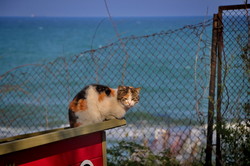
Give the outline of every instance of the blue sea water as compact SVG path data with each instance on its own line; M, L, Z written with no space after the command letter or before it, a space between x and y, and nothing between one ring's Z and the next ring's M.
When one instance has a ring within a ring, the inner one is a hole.
M108 18L37 18L1 17L0 22L0 76L15 67L27 64L48 64L41 67L30 66L26 68L20 68L12 73L2 76L0 84L0 97L1 101L0 110L7 116L14 120L0 119L0 125L9 126L40 126L48 128L68 124L67 115L68 104L79 90L88 83L95 83L97 77L100 82L114 88L119 85L124 74L124 84L142 87L140 103L128 113L127 121L131 123L149 120L156 124L162 121L169 124L174 123L178 120L189 118L188 124L197 113L195 107L199 98L205 98L207 91L203 92L202 86L208 86L205 73L196 73L197 79L195 83L195 58L197 51L206 58L209 48L199 44L199 34L202 27L196 28L186 28L180 31L174 31L188 25L192 25L203 22L207 18L201 17L167 17L113 18L114 27ZM124 40L130 57L126 60L125 47L121 47L118 37L123 38L137 36L130 40ZM173 31L172 34L155 36L150 34L156 34ZM202 61L198 71L205 71L206 67ZM94 57L87 50L99 48L93 53ZM202 101L207 105L207 100L199 100L199 105ZM202 59L207 64L210 58ZM206 52L198 49L206 47ZM195 88L200 88L198 94ZM115 43L109 47L104 46ZM211 35L210 31L206 33Z
M61 18L39 17L0 17L0 75L1 75L15 67L27 64L38 64L51 61L59 57L65 57L72 56L84 51L101 47L118 40L117 34L120 38L133 35L136 36L147 35L164 31L180 28L186 25L199 23L204 21L205 17L128 17L112 18L115 28L109 18Z
M147 38L140 38L141 40L131 40L127 42L130 56L125 67L120 63L126 61L126 56L117 44L106 49L96 50L94 63L90 53L83 54L79 53L92 49L96 49L118 40L117 35L109 18L21 18L1 17L0 21L0 114L0 138L54 128L68 126L67 110L69 102L84 84L95 80L97 72L99 79L112 87L116 87L121 77L121 72L125 68L125 84L142 87L139 104L125 115L129 125L126 133L123 128L120 133L112 131L114 135L108 134L115 139L124 138L152 138L158 129L166 129L176 135L183 131L190 131L190 125L201 125L206 119L208 96L208 77L204 71L209 71L209 57L210 45L202 45L198 31L203 28L188 28L174 33L181 35L165 35ZM199 23L204 21L205 17L155 17L151 18L113 18L117 31L121 38L129 36L143 36L170 30L174 30L185 26ZM36 64L49 64L44 67L36 68L31 66L22 72L17 72L13 74L1 75L15 67L31 63ZM200 140L204 140L202 133L203 127L198 127L194 135L188 134L191 140L196 137ZM242 77L237 67L230 76L236 80ZM246 96L241 95L236 102L245 101ZM202 57L196 61L198 50ZM211 43L210 37L203 44ZM113 59L112 64L108 65L111 59ZM206 34L211 36L211 30ZM119 56L113 56L116 52ZM247 88L241 90L247 92ZM185 30L189 33L182 33ZM61 59L57 57L67 57Z

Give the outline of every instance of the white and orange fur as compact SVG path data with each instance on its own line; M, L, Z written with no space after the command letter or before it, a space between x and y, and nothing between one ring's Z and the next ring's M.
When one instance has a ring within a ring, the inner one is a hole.
M86 87L81 91L77 94L69 106L69 119L71 127L76 127L101 122L105 120L115 119L119 119L123 118L128 110L136 104L139 100L139 94L140 88L136 88L123 86L119 86L117 89L113 89L106 86L93 84Z

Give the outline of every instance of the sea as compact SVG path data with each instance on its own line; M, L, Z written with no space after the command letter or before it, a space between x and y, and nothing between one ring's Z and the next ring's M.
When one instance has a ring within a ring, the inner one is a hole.
M145 40L145 45L141 46L134 41L130 41L130 46L144 47L138 52L131 52L134 54L141 54L146 57L131 56L127 65L120 65L127 70L127 83L142 87L140 103L126 117L128 123L143 127L148 126L158 128L161 124L165 126L174 124L180 126L181 130L185 130L188 125L198 122L193 116L200 115L198 106L203 101L207 106L207 80L204 79L205 82L195 82L195 77L199 75L194 74L195 60L195 55L189 57L189 52L196 52L188 34L195 35L191 33L183 33L180 39L174 36L170 41L166 38L163 40L168 43L170 49L167 55L157 52L158 50L154 48L143 51L144 48L150 45L147 40L147 36L154 38L152 34L157 34L169 32L175 33L175 30L201 23L212 18L200 16L190 17L182 16L184 17L122 17L106 18L96 17L84 18L26 17L0 17L0 93L1 103L0 110L4 116L0 117L0 138L23 134L33 132L68 126L67 113L67 109L68 103L82 87L86 78L95 73L91 66L93 63L91 56L85 56L84 52L91 50L97 50L95 55L100 59L104 58L98 53L106 49L111 54L118 53L114 45L115 50L109 49L106 46L118 41L123 38L132 38ZM109 62L108 60L103 64L94 61L97 69L99 65L99 77L112 75L116 76L108 78L113 86L117 86L116 82L118 78L122 78L118 72L116 66L117 61L124 61L118 57L114 64L110 65L113 71L105 69ZM75 61L80 59L86 66L86 71L78 71ZM32 64L48 64L45 70L51 72L44 73L41 68L32 68ZM186 41L188 47L179 45L172 45L171 40L178 44L178 40ZM22 72L19 66L31 66L29 71ZM74 78L74 73L82 80L68 80L68 74ZM206 87L200 90L199 94L196 93L195 84ZM64 67L64 58L68 59L67 70ZM113 55L105 55L107 59L112 58L114 59ZM206 33L211 36L211 25L209 29ZM187 29L189 31L196 31L195 27ZM155 47L158 47L158 37L155 41ZM191 37L199 40L200 35ZM155 50L158 57L152 56ZM182 55L182 49L185 49L184 53L188 55ZM135 64L140 61L143 64ZM204 111L208 111L205 106ZM128 73L130 71L135 71L132 73ZM209 58L205 60L209 62ZM10 119L4 117L11 117ZM70 94L68 94L70 88Z
M187 25L191 25L199 23L210 18L201 16L189 17L184 16L182 17L119 17L115 18L87 17L80 18L46 17L0 17L0 75L1 75L15 67L28 64L46 63L54 60L59 57L66 57L73 56L85 51L102 47L111 43L123 37L148 35L164 31L177 29Z
M180 161L202 155L205 144L207 124L209 75L210 67L211 35L211 24L205 27L207 31L203 34L202 23L198 27L192 26L212 19L209 17L197 16L193 17L116 17L112 18L90 17L77 18L35 17L0 17L0 138L4 138L19 135L58 128L68 127L68 104L84 84L98 79L115 87L124 75L125 82L142 88L138 105L128 111L125 117L127 122L126 126L107 131L108 148L122 140L148 143L154 152L164 150L167 142L173 151L179 150ZM241 69L229 67L231 71L226 77L244 81L232 84L237 86L247 80ZM232 92L231 88L228 94L237 94L235 103L246 101L246 94L242 95L236 90ZM232 55L231 62L236 59L236 65L243 60ZM231 35L235 25L231 25L228 33ZM242 30L237 30L235 34L242 34ZM239 92L247 92L247 86ZM241 48L236 51L237 55L242 52ZM122 46L129 43L129 49ZM238 45L236 40L234 44L231 49ZM120 40L132 38L136 40ZM231 107L231 111L239 109ZM124 52L130 54L129 58ZM42 67L34 67L38 64ZM118 52L120 56L115 56ZM28 66L23 68L19 66Z

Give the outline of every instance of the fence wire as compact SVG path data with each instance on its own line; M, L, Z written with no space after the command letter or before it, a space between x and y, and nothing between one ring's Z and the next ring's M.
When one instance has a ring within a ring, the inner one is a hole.
M211 38L211 29L212 19L199 24L186 26L182 28L143 36L133 36L121 39L107 46L98 49L87 51L75 56L59 58L52 62L47 64L28 65L14 69L0 77L0 138L4 138L29 133L68 126L67 108L69 103L78 91L86 85L93 83L104 84L114 88L121 84L142 88L140 103L126 114L127 126L107 131L108 148L114 151L127 145L134 147L134 152L129 157L110 153L108 157L109 162L122 165L124 158L128 157L128 161L147 163L143 159L154 156L160 166L162 161L158 157L162 155L170 159L164 162L187 165L197 163L204 163L206 135L208 92ZM229 10L223 12L224 55L223 60L223 89L222 114L226 125L233 124L240 128L242 123L249 123L249 17L245 14L246 10ZM223 157L230 157L229 161L243 153L239 150L235 153L227 153L229 149L234 150L227 141L232 138L226 135L222 147ZM235 134L235 139L246 140L250 135ZM241 158L236 159L239 163Z
M205 163L205 155L208 103L209 98L208 91L209 86L212 19L196 25L189 25L179 29L160 32L143 36L132 36L123 38L102 48L90 50L71 57L61 57L48 64L35 64L18 67L0 77L0 138L5 138L13 136L69 126L68 119L68 105L77 92L87 85L93 83L104 84L114 88L121 84L129 86L141 87L140 102L126 114L127 126L121 127L107 131L108 159L109 165L125 165L129 163L144 165L197 165ZM222 58L220 60L223 73L217 75L217 81L221 78L222 82L216 84L217 90L221 89L221 119L214 125L214 131L221 134L221 145L215 145L221 149L221 158L215 150L213 150L214 158L219 159L219 165L249 165L250 134L250 114L249 95L250 83L249 73L250 23L249 6L245 8L229 7L220 7L222 28L223 44ZM215 107L220 103L214 102ZM213 136L213 143L217 142Z
M68 126L67 108L69 103L78 91L88 84L97 83L104 84L114 88L121 84L142 88L139 104L128 112L126 116L127 126L107 131L108 148L115 150L120 143L133 143L147 147L147 151L156 156L165 151L172 163L191 163L197 161L203 161L204 152L207 110L210 54L212 19L199 24L186 26L179 29L142 36L133 36L121 39L107 46L98 49L87 51L75 56L59 58L52 62L47 64L30 65L14 69L0 77L0 98L1 102L0 109L0 125L1 138ZM108 156L109 163L121 165L124 158L115 156L111 152ZM140 154L140 147L129 157L129 161L142 162Z
M220 164L225 165L249 165L250 161L249 159L250 149L250 106L249 99L250 80L249 76L250 66L250 28L249 5L239 9L235 8L221 8L223 31L222 33L223 37L222 72L221 79L222 77L222 95L221 112L222 120L221 118L222 127L220 132L221 134L221 149L222 157L220 160Z

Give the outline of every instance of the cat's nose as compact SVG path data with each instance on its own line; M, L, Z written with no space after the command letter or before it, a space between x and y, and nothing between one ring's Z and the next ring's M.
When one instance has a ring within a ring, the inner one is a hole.
M131 107L134 105L133 102L129 102L128 105Z

